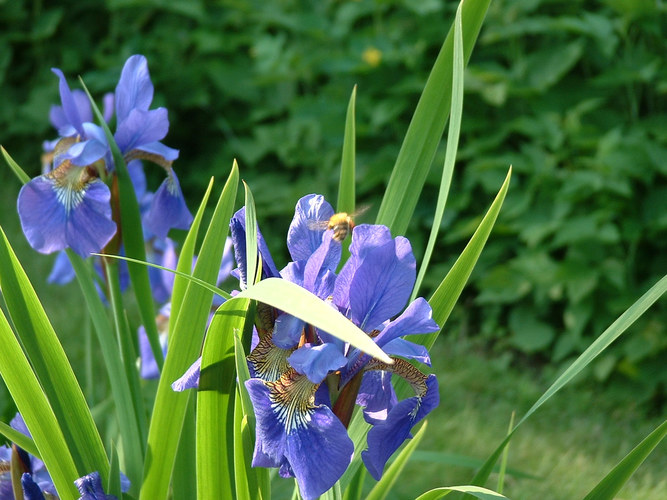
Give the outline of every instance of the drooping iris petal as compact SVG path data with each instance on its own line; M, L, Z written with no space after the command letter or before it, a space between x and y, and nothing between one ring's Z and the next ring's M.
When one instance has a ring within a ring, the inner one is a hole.
M48 174L36 178L24 185L19 194L17 206L22 227L28 241L33 248L42 253L50 253L70 247L83 258L94 252L98 252L106 245L116 232L116 224L111 219L110 192L107 186L97 179L81 182L60 181Z
M439 326L432 318L432 308L424 298L420 297L412 302L399 317L390 322L377 336L375 342L381 347L396 338L406 335L422 333L431 333L439 330Z
M362 382L357 396L356 403L364 408L363 415L365 420L371 424L376 424L386 419L389 412L398 401L395 391L391 383L391 373L386 371L379 371L373 370L363 374Z
M347 358L343 354L339 346L331 343L327 343L313 346L314 345L305 344L291 354L287 361L298 373L306 375L311 382L318 384L323 381L329 372L337 370L344 366L347 362Z
M173 170L170 170L168 176L163 182L153 197L151 205L148 211L144 216L142 221L145 228L151 233L159 238L165 238L171 228L183 229L189 229L193 219L192 215L187 207L177 178Z
M60 251L57 255L50 273L46 282L61 285L67 284L75 278L75 272L65 251Z
M403 358L417 360L429 366L431 365L430 356L426 347L420 344L413 343L402 338L396 338L383 346L383 351L392 356L399 356Z
M362 452L362 458L369 472L376 480L380 480L385 464L390 457L410 435L411 429L433 409L439 404L438 384L435 375L429 375L424 382L423 394L418 395L401 401L390 410L385 420L374 425L369 432L367 438L368 449Z
M272 340L272 335L269 334L260 339L247 358L249 370L252 377L271 382L278 380L289 368L287 359L294 349L292 348L283 349L275 345Z
M334 211L330 204L326 201L322 195L310 194L303 197L297 202L294 216L289 228L287 238L287 245L293 261L307 260L320 245L322 240L322 235L327 227L328 220L334 215Z
M75 480L74 483L82 496L78 500L117 500L117 497L113 495L107 495L104 490L101 482L101 478L98 472L93 472Z
M172 390L177 392L181 392L187 389L198 388L199 384L200 373L201 365L201 357L199 357L188 369L185 374L171 384Z
M327 406L314 404L314 393L317 386L292 370L275 383L266 383L258 379L251 379L245 382L254 407L257 420L257 436L253 466L268 462L281 463L280 474L293 474L296 478L302 496L306 499L314 499L332 487L345 471L351 460L354 447L343 425Z
M38 485L33 479L31 473L24 473L21 477L21 485L23 490L24 500L45 500L45 498L40 487Z
M154 89L151 81L146 58L141 55L133 55L125 62L115 93L116 116L119 123L125 120L133 109L148 110L153 98Z

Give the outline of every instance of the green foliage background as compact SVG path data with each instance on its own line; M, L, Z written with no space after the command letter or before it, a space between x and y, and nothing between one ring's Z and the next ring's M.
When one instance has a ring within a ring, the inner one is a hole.
M423 292L438 283L474 230L511 163L514 167L513 184L495 230L455 314L464 332L482 338L508 362L525 359L552 362L556 368L573 357L667 270L667 20L665 4L651 0L525 0L494 0L467 71L460 152L442 233ZM297 198L316 189L335 200L346 104L353 86L357 84L357 203L372 207L361 220L372 220L415 104L456 9L456 1L366 0L356 1L150 0L64 1L55 6L37 1L0 1L0 141L26 170L37 176L41 141L56 137L47 120L49 106L58 101L57 82L49 67L62 68L73 87L79 73L96 95L112 90L125 58L137 52L147 56L156 92L156 104L168 107L172 126L165 143L182 151L175 165L193 209L211 175L223 179L236 157L245 180L253 187L261 226L286 228ZM594 371L601 380L612 374L633 380L640 396L664 398L667 375L667 308L662 301L635 325L635 332L598 361ZM444 151L443 143L409 234L417 255L421 255L431 223ZM283 247L282 242L268 242L272 249Z

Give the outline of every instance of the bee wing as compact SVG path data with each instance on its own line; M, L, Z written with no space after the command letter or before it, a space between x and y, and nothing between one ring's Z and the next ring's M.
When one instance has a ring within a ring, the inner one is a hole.
M313 220L309 219L307 222L307 225L310 230L326 230L328 227L329 220Z

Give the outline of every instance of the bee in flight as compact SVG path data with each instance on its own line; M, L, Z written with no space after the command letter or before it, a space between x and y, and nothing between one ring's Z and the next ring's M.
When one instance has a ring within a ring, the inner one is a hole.
M312 221L311 228L314 229L329 229L333 231L333 239L336 241L341 242L351 233L355 226L354 218L366 211L369 207L364 207L352 213L340 212L335 214L327 221Z

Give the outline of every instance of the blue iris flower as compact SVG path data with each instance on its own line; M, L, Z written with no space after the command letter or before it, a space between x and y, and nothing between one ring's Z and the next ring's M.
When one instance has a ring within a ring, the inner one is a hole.
M372 426L367 439L368 449L362 452L362 459L373 477L379 479L388 459L411 434L411 429L440 403L436 376L424 374L407 360L431 364L426 348L402 338L407 335L438 331L429 304L421 297L407 305L415 281L416 263L409 241L402 237L392 238L388 228L377 225L357 225L352 232L351 255L339 274L335 273L341 254L340 244L325 224L334 213L332 208L320 195L309 195L298 201L287 239L292 262L278 273L263 238L258 232L258 246L263 265L263 278L278 276L300 285L335 307L372 338L395 361L391 366L376 360L331 335L280 311L271 310L267 318L257 318L257 340L247 359L252 378L245 382L257 419L253 466L276 467L282 477L295 477L304 499L315 498L331 488L346 470L352 458L354 447L346 429L355 403L364 407L364 417ZM245 287L245 215L243 209L232 218L231 226L241 288ZM415 396L399 401L391 383L392 373L404 378L414 390ZM176 391L198 386L199 361L173 386Z
M49 116L62 138L45 145L53 149L46 166L45 173L27 183L19 194L17 206L23 230L30 245L42 254L70 248L83 257L103 249L116 233L116 224L112 219L111 194L106 180L115 172L112 156L102 129L93 123L90 105L80 91L71 91L61 70L53 69L59 80L59 87L62 106L53 107ZM169 125L166 108L149 109L153 96L153 89L145 57L136 54L126 61L114 97L117 125L114 137L126 161L145 159L162 166L168 175L152 199L144 215L143 223L148 233L163 239L171 228L187 229L193 219L184 201L178 180L171 165L178 156L178 151L159 142L166 136ZM105 96L105 119L111 119L111 99Z
M57 499L58 497L54 484L42 460L17 447L1 446L0 451L0 490L0 500L14 500L14 494L12 486L11 469L18 462L23 469L21 477L21 483L25 500L34 500ZM82 496L78 500L113 500L117 498L112 495L105 495L101 483L99 473L95 472L74 481ZM10 423L11 427L25 435L31 437L30 433L21 415L17 413ZM121 472L121 490L126 493L130 487L130 480ZM12 454L18 455L18 460L12 461Z

